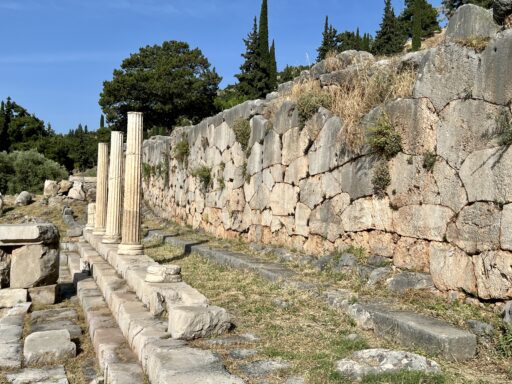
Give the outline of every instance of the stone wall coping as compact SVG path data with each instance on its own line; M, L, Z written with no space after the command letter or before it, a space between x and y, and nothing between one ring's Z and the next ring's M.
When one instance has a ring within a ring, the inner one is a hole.
M0 246L17 246L43 244L51 244L58 243L59 237L59 232L56 226L50 223L44 223L40 224L6 224L0 225Z

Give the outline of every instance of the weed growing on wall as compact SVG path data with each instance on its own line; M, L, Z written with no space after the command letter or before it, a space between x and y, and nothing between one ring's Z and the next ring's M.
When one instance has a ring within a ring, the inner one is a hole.
M496 119L497 131L500 136L500 145L512 145L512 121L509 113L505 111L501 112Z
M175 147L174 150L173 154L175 159L181 164L185 163L188 158L190 152L189 145L188 141L185 136L184 136L181 141L178 142Z
M331 109L332 101L330 94L312 91L311 92L305 93L300 96L297 101L297 105L300 123L300 127L303 128L305 125L306 121L310 119L317 112L320 107L323 107L327 109Z
M402 142L400 134L395 131L387 115L386 114L382 114L376 123L368 129L368 143L373 150L384 157L389 160L398 154L402 149Z
M490 41L490 37L476 36L472 36L474 37L470 37L463 39L456 40L455 43L474 50L478 53L484 51L487 46L489 41Z
M191 172L191 175L198 178L204 190L208 189L211 183L212 179L211 172L211 168L208 167L203 165L196 168Z
M376 196L381 198L385 196L387 187L391 184L391 177L390 175L387 161L381 160L374 169L373 173L372 182Z
M143 163L142 166L142 173L144 182L148 182L152 174L152 166L148 163Z
M246 119L238 118L240 119L235 120L233 126L233 130L235 134L236 141L240 143L243 151L247 151L251 132L250 122Z
M432 171L436 163L437 159L437 155L433 152L428 152L424 155L423 164L423 168L430 172Z

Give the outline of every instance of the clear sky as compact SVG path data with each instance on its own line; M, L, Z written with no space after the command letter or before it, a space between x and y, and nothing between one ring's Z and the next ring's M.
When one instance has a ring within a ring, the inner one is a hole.
M240 55L244 50L243 39L251 29L253 17L259 15L261 0L0 0L0 99L9 96L46 122L51 122L56 132L66 132L81 123L97 129L101 112L98 103L103 81L111 79L113 70L119 67L122 60L143 46L159 44L166 40L179 40L188 42L193 48L198 46L223 78L222 86L232 83L242 61ZM310 64L314 62L326 15L339 31L360 29L361 33L368 32L374 34L381 20L385 0L268 0L270 39L275 38L278 65L280 69L286 65ZM403 7L403 0L392 0L397 14ZM433 0L432 5L439 6L441 0Z

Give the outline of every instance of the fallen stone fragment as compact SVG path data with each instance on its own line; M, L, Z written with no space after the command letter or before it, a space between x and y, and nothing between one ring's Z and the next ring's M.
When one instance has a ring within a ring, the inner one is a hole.
M10 308L15 306L18 304L27 302L27 289L14 289L8 288L6 289L0 289L0 308Z
M145 281L151 283L176 283L182 281L181 274L181 267L176 265L151 265L147 267Z
M494 333L494 327L491 325L487 323L481 321L475 320L467 320L466 323L471 331L472 332L478 336L483 337L488 336L492 336Z
M51 305L55 303L57 298L57 285L55 284L46 286L29 288L28 291L31 302L35 304L46 305Z
M244 365L239 368L250 376L254 376L258 377L263 376L285 369L291 368L291 364L289 362L281 360L259 360Z
M408 352L384 349L376 348L378 349L369 349L355 352L350 359L345 359L339 360L336 364L336 370L346 377L359 381L366 376L372 374L376 375L385 373L403 371L403 370L430 373L437 373L442 372L439 364L422 356Z
M207 343L211 345L216 345L227 346L244 344L253 343L259 341L259 337L252 334L246 334L242 335L233 335L222 337L214 338L207 340Z
M8 374L6 376L8 382L15 384L23 384L27 383L38 384L38 383L45 384L69 384L66 376L65 371L63 366L56 366L58 367L39 369L31 368L25 369L19 372Z
M15 204L18 206L25 206L30 204L31 202L32 204L33 199L32 195L28 192L26 191L22 191L17 197L15 201Z
M257 350L251 349L235 349L231 351L230 352L229 354L232 358L237 359L246 359L253 356L257 354Z
M24 352L25 363L28 365L48 364L53 364L65 361L67 359L76 357L76 346L70 339L70 334L68 330L53 330L51 331L36 332L31 334L25 339L24 348Z
M403 293L410 289L416 290L427 289L433 289L434 285L431 276L428 274L409 272L402 272L398 274L387 280L386 284L388 289L393 292L399 293Z
M193 339L222 333L228 330L231 326L229 314L223 308L212 306L206 308L195 306L177 306L169 309L169 326L168 330L174 339Z

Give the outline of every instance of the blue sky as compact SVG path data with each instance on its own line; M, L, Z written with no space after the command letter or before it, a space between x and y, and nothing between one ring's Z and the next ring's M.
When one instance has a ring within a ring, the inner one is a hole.
M112 72L130 54L147 45L159 44L166 40L181 40L201 49L223 78L222 86L232 83L242 60L240 55L244 50L243 40L252 26L252 18L259 14L261 0L0 0L0 33L2 40L0 47L0 99L9 96L45 121L50 122L57 132L66 132L81 123L97 129L101 112L98 103L103 81L112 79ZM269 17L270 37L275 38L278 66L314 63L326 14L337 30L354 30L358 26L362 32L375 33L381 20L384 0L269 0ZM393 0L396 13L403 8L403 0ZM438 7L441 0L434 0L432 4Z

